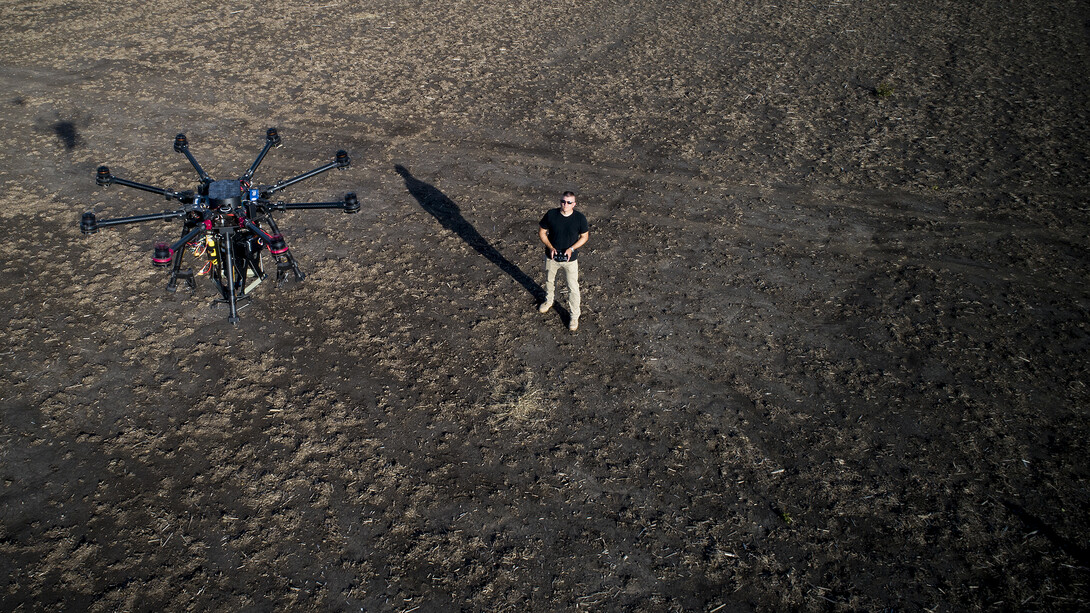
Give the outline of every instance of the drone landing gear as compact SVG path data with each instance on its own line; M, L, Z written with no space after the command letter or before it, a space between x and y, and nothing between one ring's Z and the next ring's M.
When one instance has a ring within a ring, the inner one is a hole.
M296 281L300 282L305 279L305 275L298 267L294 259L290 256L284 260L277 262L276 287L280 288L285 281L288 270L292 272Z
M231 324L238 323L240 319L237 312L251 305L252 297L248 295L236 296L231 302L223 298L215 298L210 305L210 309L217 310L226 307L230 309L228 320Z
M228 319L230 323L237 323L239 319L237 312L250 305L252 298L250 292L258 286L267 276L257 268L253 268L247 263L245 272L241 273L240 278L236 280L234 274L228 274L228 283L223 283L218 279L214 279L216 285L220 292L220 297L213 300L209 308L216 309L226 307L230 309ZM238 273L237 269L231 271Z
M275 287L279 288L283 285L288 271L292 272L296 281L301 283L306 277L299 268L296 261L283 238L277 225L270 212L266 219L274 235L269 243L269 250L275 257L277 266Z
M177 291L178 279L185 281L187 288L191 291L195 290L196 286L195 279L194 280L195 274L191 268L184 271L173 271L168 281L166 288L167 292L174 293Z
M242 289L242 295L247 296L265 279L265 275L256 273L248 269L246 278L244 281L244 285Z

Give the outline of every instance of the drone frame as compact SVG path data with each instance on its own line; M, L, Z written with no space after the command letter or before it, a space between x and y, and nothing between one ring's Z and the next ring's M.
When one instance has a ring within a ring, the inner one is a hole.
M261 253L266 248L276 263L276 287L282 286L289 270L299 282L305 278L271 213L296 209L341 209L347 214L359 212L360 205L355 193L347 192L341 201L290 203L270 200L272 196L285 188L332 169L345 170L351 165L347 151L337 150L333 161L297 176L271 185L253 185L252 178L269 150L282 144L276 128L268 128L263 148L249 169L238 179L214 180L204 171L191 152L184 133L176 134L173 147L176 152L184 154L199 176L200 183L196 191L174 191L113 176L107 166L99 166L96 171L96 183L103 188L115 184L161 195L181 203L181 208L160 213L99 220L93 211L84 212L80 225L81 233L93 234L103 227L154 221L184 220L181 237L172 244L156 243L151 263L157 267L171 267L166 290L176 292L179 278L191 289L195 288L194 275L207 273L220 292L220 298L213 302L213 307L225 304L229 307L228 322L238 323L239 302L250 300L250 292L267 277L261 265ZM201 273L181 269L187 249L196 257L205 256L206 262Z

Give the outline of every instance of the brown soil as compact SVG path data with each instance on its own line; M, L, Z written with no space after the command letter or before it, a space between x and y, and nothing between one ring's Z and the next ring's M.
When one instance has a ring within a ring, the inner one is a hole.
M0 251L0 609L11 611L843 611L1084 610L1090 606L1090 465L1087 461L1090 160L1090 29L1085 2L642 1L368 2L213 4L166 2L6 2L0 14L0 217L5 231ZM295 211L278 218L307 279L278 289L266 282L234 327L211 304L211 284L169 295L150 249L179 230L161 222L79 233L84 210L109 218L170 209L159 196L93 182L99 163L121 177L178 190L196 188L194 169L170 147L178 131L213 178L238 177L255 158L269 126L277 126L286 146L269 154L256 178L268 184L324 164L339 147L350 151L354 164L284 190L297 202L360 194L362 212ZM585 316L573 335L558 310L542 317L534 309L543 279L535 223L565 188L577 191L592 233L581 259Z

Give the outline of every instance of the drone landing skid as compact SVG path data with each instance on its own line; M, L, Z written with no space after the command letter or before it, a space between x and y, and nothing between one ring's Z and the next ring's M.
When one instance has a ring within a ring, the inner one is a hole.
M267 131L264 147L246 173L236 180L213 180L201 167L190 151L185 134L175 136L174 150L185 155L198 174L200 182L196 191L174 191L115 177L105 165L96 170L96 184L105 187L117 184L161 195L182 204L182 209L153 214L99 220L93 211L84 213L80 225L82 233L93 234L101 227L157 220L167 221L178 219L184 221L181 236L174 244L158 243L151 262L158 267L171 267L166 291L176 293L179 279L192 291L196 286L193 268L181 269L186 252L205 260L200 274L208 274L221 295L213 303L213 309L225 305L229 308L228 320L233 324L239 321L238 310L250 305L251 293L266 277L261 265L261 255L266 249L276 262L276 287L281 287L290 271L300 283L305 277L288 247L273 217L273 212L301 209L338 209L348 214L359 212L360 205L355 193L347 193L341 201L296 203L271 202L272 195L294 184L332 169L346 170L351 163L346 151L337 151L333 161L308 172L270 186L252 185L251 179L270 148L282 145L275 127Z
M305 279L305 275L299 268L293 258L285 261L277 262L276 282L275 285L278 289L282 286L286 279L287 272L291 271L294 275L295 281L301 282Z
M195 274L192 269L188 269L185 271L173 272L166 287L166 290L171 293L176 293L178 285L177 283L178 279L185 281L187 288L191 291L195 290L196 286L195 279L194 280Z
M237 323L240 319L236 312L252 305L252 296L244 295L235 299L234 304L227 300L222 298L214 299L211 303L209 309L218 310L224 308L229 308L235 314L229 314L228 319L231 323Z

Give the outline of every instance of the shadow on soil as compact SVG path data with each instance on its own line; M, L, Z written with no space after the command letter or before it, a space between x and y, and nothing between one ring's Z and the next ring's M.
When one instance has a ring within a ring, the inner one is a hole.
M74 123L69 121L59 121L52 126L53 132L63 143L66 149L71 150L76 148L80 143L80 137L77 129Z
M1059 535L1053 527L1047 524L1038 517L1030 513L1019 505L1011 501L1003 501L1004 506L1016 516L1023 521L1027 528L1040 533L1072 558L1081 566L1085 568L1090 568L1090 551L1070 540Z
M436 218L443 227L454 232L471 247L519 283L538 301L544 298L544 290L517 266L509 261L480 234L473 225L465 219L456 203L432 185L414 177L407 168L399 164L394 166L395 170L405 181L407 191L416 199L423 209Z

